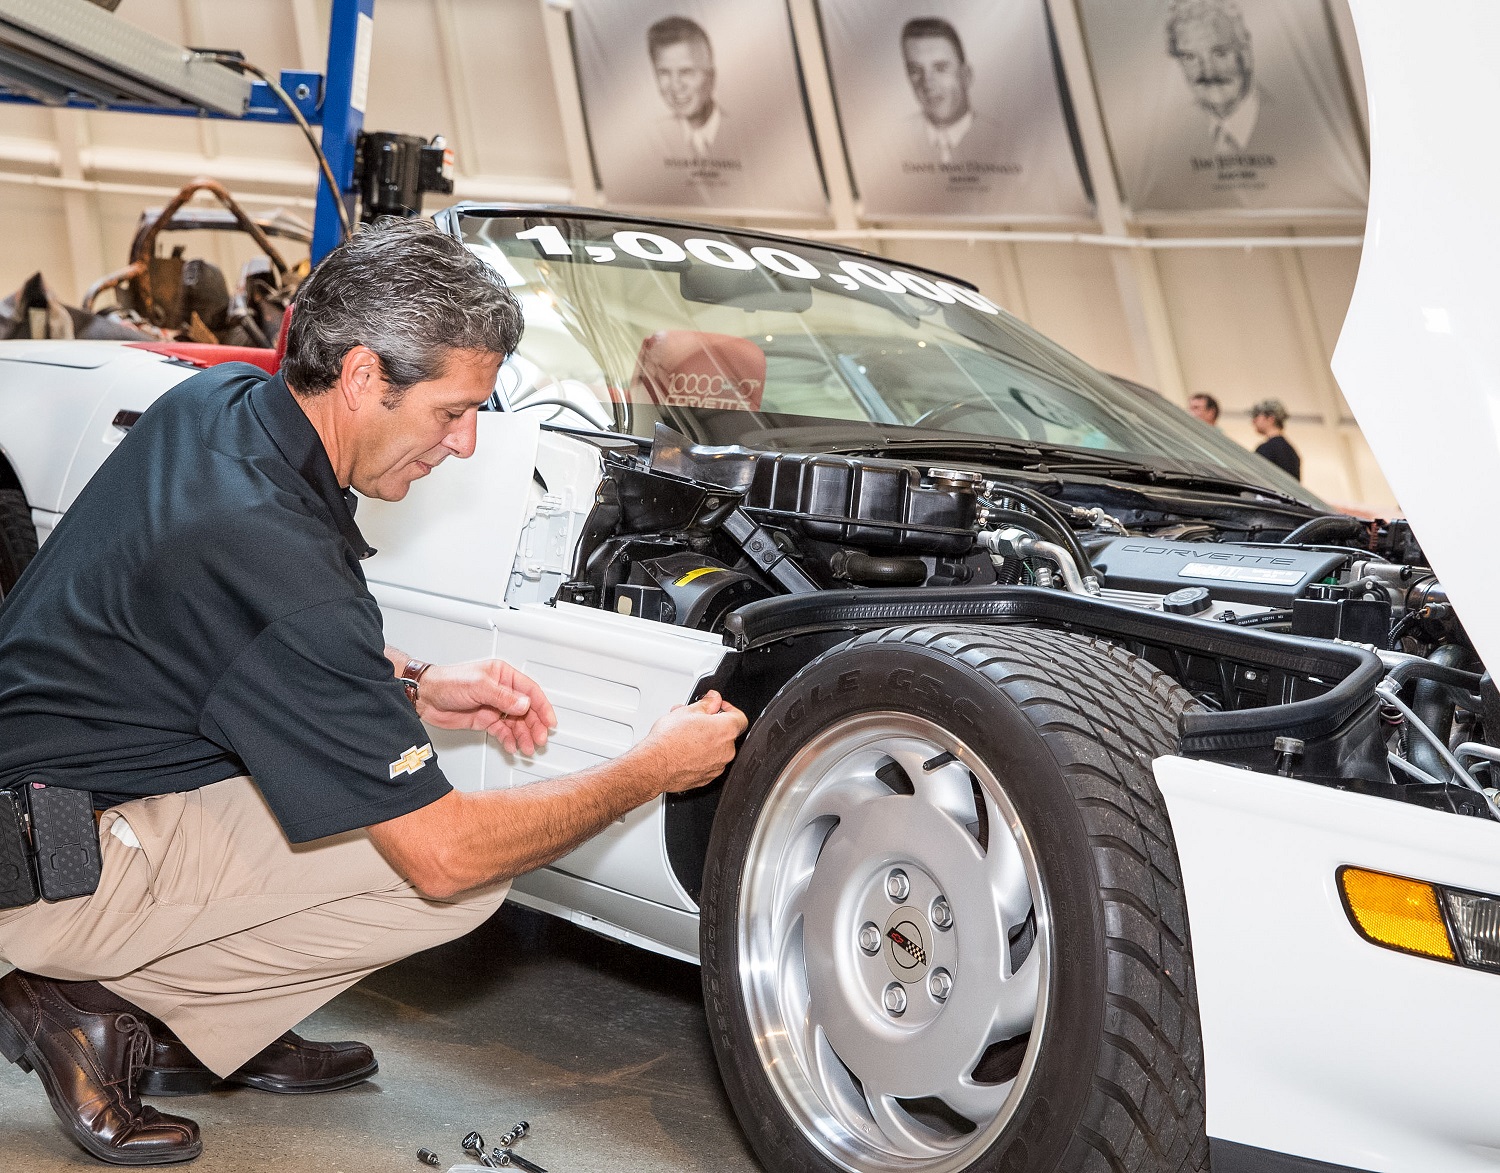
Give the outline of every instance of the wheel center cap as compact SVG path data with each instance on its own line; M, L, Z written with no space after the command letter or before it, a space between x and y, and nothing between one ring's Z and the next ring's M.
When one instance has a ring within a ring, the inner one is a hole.
M932 939L932 931L925 916L913 907L905 906L895 910L887 920L884 930L884 955L890 970L897 979L906 984L919 983L925 979L930 965L929 947Z

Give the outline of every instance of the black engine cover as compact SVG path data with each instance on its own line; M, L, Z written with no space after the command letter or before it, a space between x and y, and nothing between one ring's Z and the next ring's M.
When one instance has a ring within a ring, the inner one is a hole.
M1090 557L1096 571L1110 588L1166 593L1188 586L1206 586L1217 600L1249 603L1276 608L1287 608L1312 585L1335 573L1353 554L1305 550L1289 547L1194 543L1121 536L1108 542Z

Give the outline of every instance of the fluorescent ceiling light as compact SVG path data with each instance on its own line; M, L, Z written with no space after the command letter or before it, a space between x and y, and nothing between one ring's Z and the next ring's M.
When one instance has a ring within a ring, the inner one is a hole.
M194 58L189 51L144 31L87 0L0 0L0 84L48 104L62 104L74 97L103 104L138 104L202 109L233 116L244 114L252 85L248 78L219 64Z

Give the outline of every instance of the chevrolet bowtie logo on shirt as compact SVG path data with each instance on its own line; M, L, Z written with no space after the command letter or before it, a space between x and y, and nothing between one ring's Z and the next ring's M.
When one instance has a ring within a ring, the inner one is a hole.
M430 742L419 747L415 746L409 748L395 761L390 764L390 778L394 779L401 773L413 774L424 766L426 761L434 755Z

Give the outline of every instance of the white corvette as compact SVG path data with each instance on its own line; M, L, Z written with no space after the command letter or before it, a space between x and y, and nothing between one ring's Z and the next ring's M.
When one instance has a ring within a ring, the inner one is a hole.
M1385 392L1425 363L1446 363L1457 417L1466 370L1500 370L1466 322L1500 320L1493 291L1422 308L1415 272L1465 288L1458 237L1415 250L1377 227L1425 196L1382 171L1378 151L1372 238L1339 370L1416 528L1345 519L1187 415L1104 377L1031 332L963 282L862 254L756 234L571 209L461 206L439 220L500 271L523 301L527 333L480 421L478 454L416 484L402 504L364 503L359 523L380 554L366 566L392 641L429 660L501 655L540 682L558 710L560 727L543 753L518 759L478 736L432 731L449 779L472 789L519 786L618 754L670 706L716 686L753 716L734 769L708 790L649 803L567 857L516 882L514 899L642 947L702 963L707 1014L729 1096L766 1167L785 1170L1354 1171L1397 1173L1500 1169L1500 1121L1476 1101L1494 1067L1493 1005L1500 990L1500 814L1494 805L1500 697L1483 663L1500 652L1482 589L1496 557L1455 522L1447 501L1478 498L1497 458L1493 423L1456 437L1465 459L1420 468L1407 433L1380 425ZM187 346L37 342L0 344L0 586L11 587L30 553L153 398L223 353ZM1436 67L1441 46L1361 10L1372 92L1419 107L1439 101L1386 68L1400 56ZM1413 120L1398 149L1436 150Z

